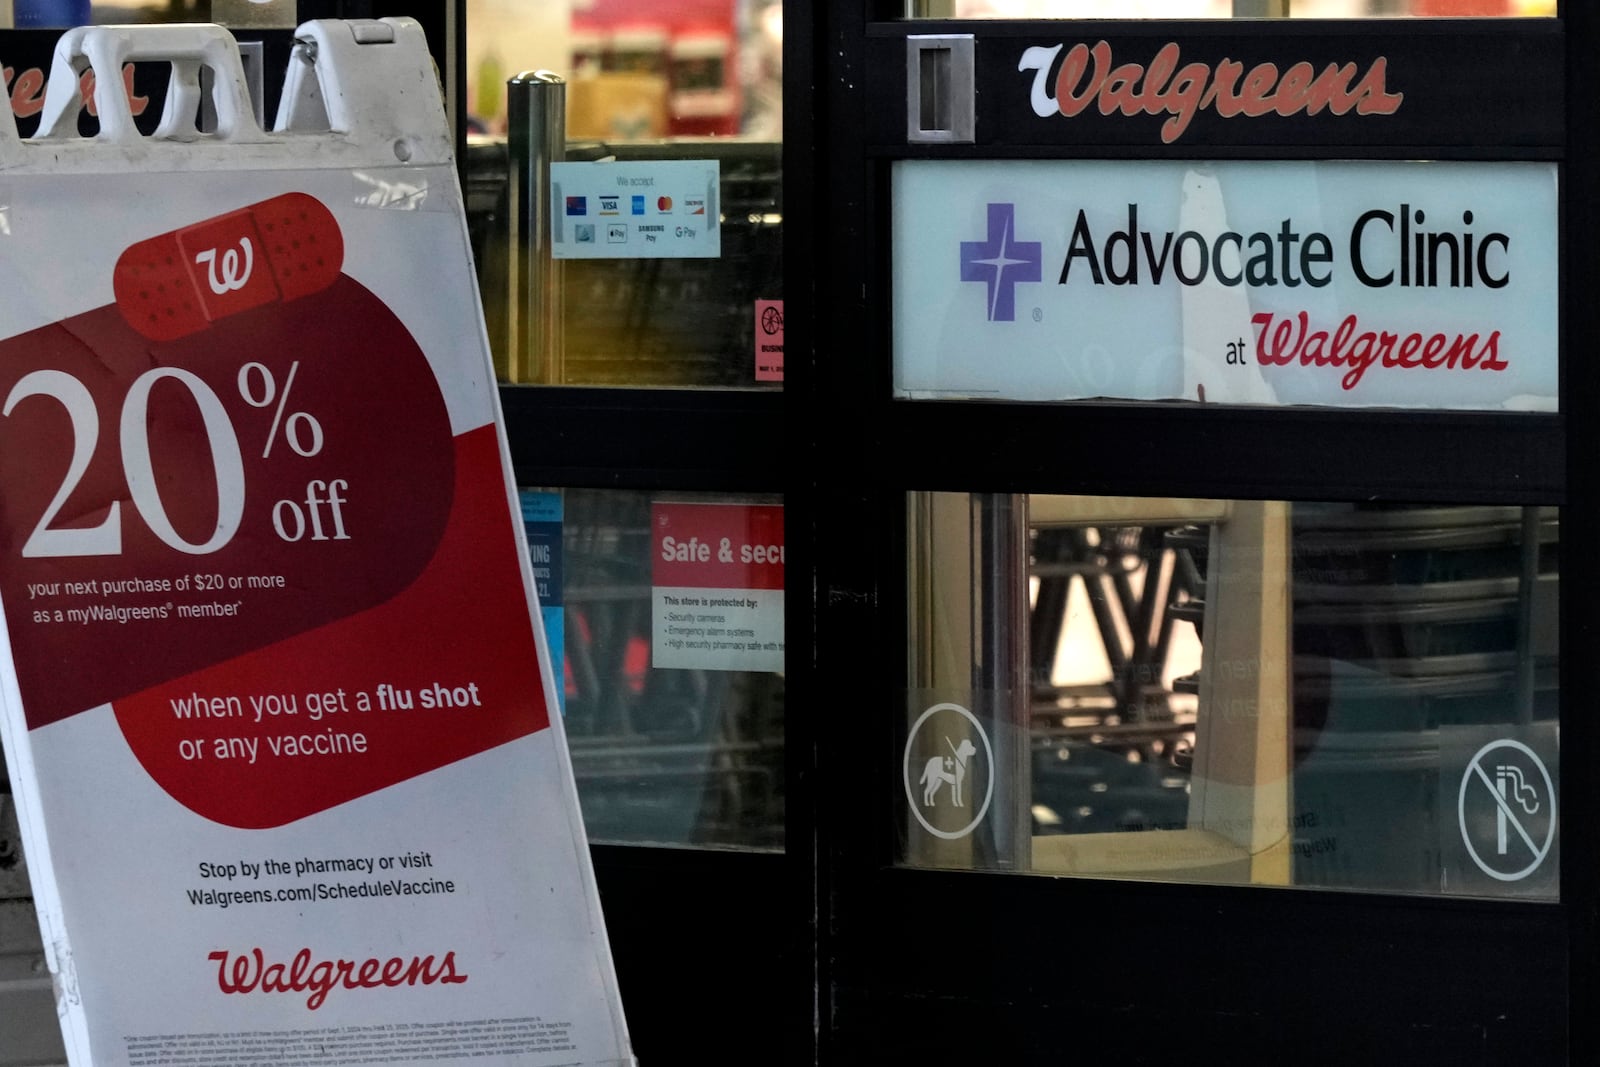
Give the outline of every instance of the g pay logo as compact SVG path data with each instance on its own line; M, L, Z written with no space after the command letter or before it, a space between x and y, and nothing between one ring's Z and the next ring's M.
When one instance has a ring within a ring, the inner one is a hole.
M1041 282L1042 243L1016 241L1014 230L1015 205L1010 203L988 203L987 208L987 236L984 241L960 242L960 281L985 282L987 289L986 317L988 321L1015 321L1015 289L1019 282Z

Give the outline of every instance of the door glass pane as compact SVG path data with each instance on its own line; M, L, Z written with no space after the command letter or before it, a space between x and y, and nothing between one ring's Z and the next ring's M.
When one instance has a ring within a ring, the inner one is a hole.
M927 493L909 498L910 679L901 767L906 791L899 821L905 863L1109 877L1548 899L1558 894L1559 600L1560 517L1558 508L1362 504Z
M490 341L502 380L519 383L650 387L781 388L783 373L781 48L782 10L779 0L592 0L468 0L469 135L466 172L468 215ZM565 124L547 160L536 146L547 115ZM536 69L551 72L559 85L531 75Z
M588 835L597 842L782 849L784 842L784 543L781 499L582 489L548 490L521 490L524 521L556 676L563 679L564 722Z

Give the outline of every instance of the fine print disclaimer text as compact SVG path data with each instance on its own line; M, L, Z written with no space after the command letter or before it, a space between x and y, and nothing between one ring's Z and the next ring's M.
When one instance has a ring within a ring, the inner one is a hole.
M129 1067L321 1067L335 1063L343 1065L392 1063L397 1060L447 1062L507 1055L549 1055L577 1051L570 1038L571 1022L526 1017L516 1018L419 1023L415 1022L327 1028L129 1036L124 1038ZM550 1067L577 1061L552 1061Z
M32 621L39 625L125 625L142 621L209 620L239 617L247 601L237 594L257 594L288 589L284 575L231 575L197 572L172 576L110 578L73 581L29 582L27 588Z

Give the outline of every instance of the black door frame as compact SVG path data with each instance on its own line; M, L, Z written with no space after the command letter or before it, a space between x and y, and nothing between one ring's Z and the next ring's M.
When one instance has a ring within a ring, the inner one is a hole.
M818 993L814 803L818 697L812 658L814 615L807 582L814 571L811 528L818 467L814 378L804 354L813 351L813 248L816 223L813 93L815 22L809 3L793 0L785 4L783 215L785 334L788 355L784 390L680 390L503 385L500 391L518 484L647 491L783 494L786 531L785 625L789 648L785 673L785 851L778 853L594 843L591 853L631 1039L641 1064L771 1064L798 1067L816 1062Z
M745 1063L812 1064L810 1011L796 1009L812 999L810 913L812 874L803 790L806 751L793 724L786 729L788 788L785 852L777 853L593 843L591 855L630 1032L640 1063ZM773 460L787 452L787 398L775 392L600 389L560 386L501 386L513 466L520 484L586 488L766 494L785 491L789 573L807 574L792 498L790 465ZM807 633L809 609L803 596L787 597L787 633ZM792 723L801 688L789 668L784 701ZM684 447L662 448L668 439Z

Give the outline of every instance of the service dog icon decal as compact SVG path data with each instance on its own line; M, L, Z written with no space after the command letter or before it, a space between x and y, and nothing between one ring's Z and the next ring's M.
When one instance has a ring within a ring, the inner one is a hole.
M936 805L938 792L941 785L949 783L951 802L955 807L964 807L963 791L969 759L977 752L971 740L964 737L958 746L947 736L943 739L953 755L930 757L926 762L920 781L924 787L922 804L925 808Z
M993 793L993 751L983 726L969 710L955 703L940 703L927 708L915 721L907 739L903 763L903 777L906 794L913 816L927 830L939 838L954 839L968 836L986 815Z

